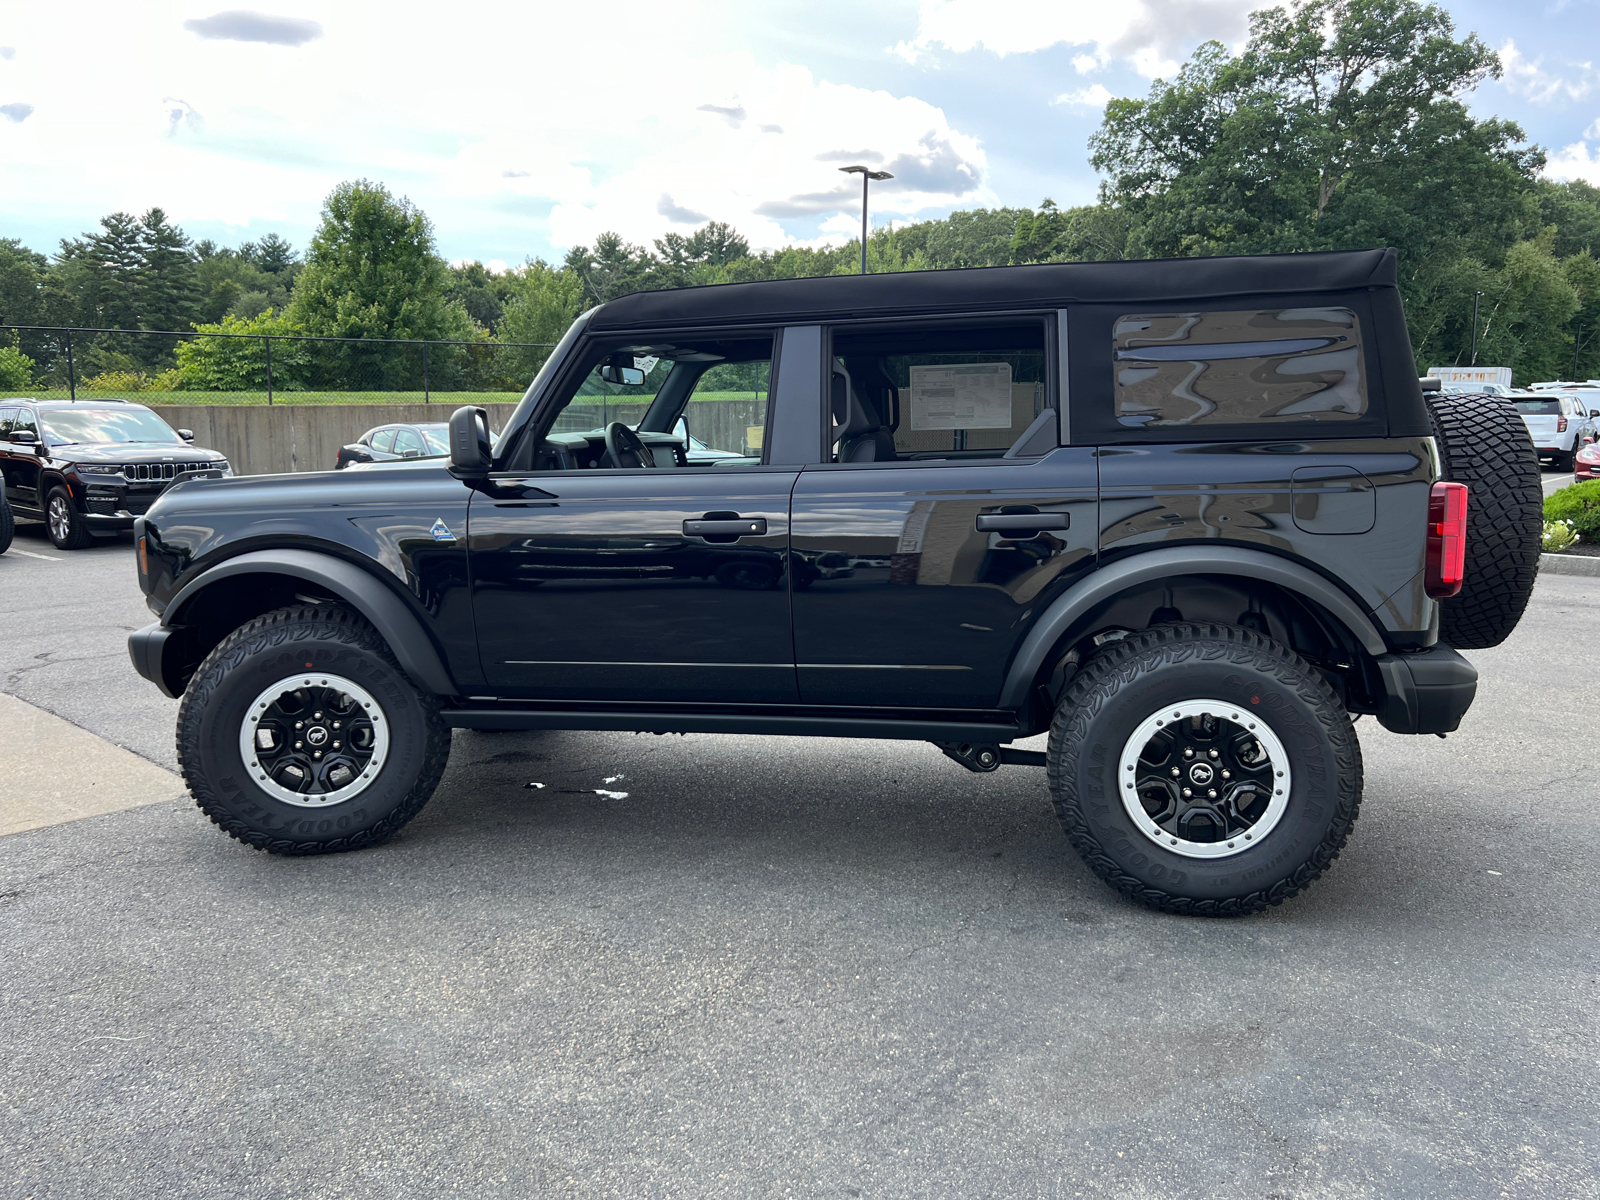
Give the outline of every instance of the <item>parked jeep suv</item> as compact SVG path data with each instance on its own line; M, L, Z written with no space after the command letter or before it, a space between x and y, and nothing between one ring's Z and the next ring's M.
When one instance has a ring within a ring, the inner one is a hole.
M93 536L127 531L171 483L191 470L230 474L228 461L218 452L192 447L193 433L173 429L150 408L120 400L49 401L0 399L0 464L6 495L17 518L45 521L53 544L64 551L87 547Z
M968 770L1043 764L1064 830L1097 874L1143 902L1173 911L1232 915L1278 903L1316 878L1338 854L1358 813L1363 770L1352 718L1367 713L1401 734L1454 731L1476 692L1476 672L1456 650L1497 644L1519 620L1537 565L1540 485L1532 448L1516 410L1497 396L1423 396L1408 341L1392 252L1058 265L767 282L631 295L587 312L571 327L492 446L483 409L455 412L448 461L327 474L187 482L168 491L138 525L139 581L159 619L129 639L136 668L180 705L177 755L198 805L235 838L278 854L350 850L386 839L419 812L442 775L453 728L684 731L929 740ZM674 426L688 403L736 378L766 395L764 426L749 430L749 455L692 465ZM1048 761L1009 744L1049 730ZM644 415L596 427L598 404Z

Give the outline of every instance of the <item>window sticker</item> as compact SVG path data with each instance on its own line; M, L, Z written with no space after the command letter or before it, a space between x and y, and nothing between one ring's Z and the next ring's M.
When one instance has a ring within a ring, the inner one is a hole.
M911 430L1008 429L1012 426L1011 364L1002 362L910 367L910 404Z
M1113 327L1118 423L1128 428L1316 420L1351 420L1367 410L1359 322L1350 309L1331 307L1249 311L1199 312L1123 316Z

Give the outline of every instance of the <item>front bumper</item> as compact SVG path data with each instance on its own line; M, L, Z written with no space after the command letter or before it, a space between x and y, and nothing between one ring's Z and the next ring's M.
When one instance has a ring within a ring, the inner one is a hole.
M1475 698L1478 676L1476 669L1453 648L1443 645L1436 645L1426 650L1378 656L1375 660L1385 693L1379 698L1377 712L1380 723L1391 732L1410 734L1441 734L1455 731Z
M128 639L128 647L130 658L137 673L156 685L164 695L176 699L181 695L181 689L175 690L164 674L164 658L168 639L176 631L155 621L131 633Z

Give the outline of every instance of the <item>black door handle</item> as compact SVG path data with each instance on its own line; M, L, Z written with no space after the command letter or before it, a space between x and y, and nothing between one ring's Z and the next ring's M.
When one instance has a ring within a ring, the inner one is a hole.
M731 538L754 535L764 535L767 531L766 518L719 518L685 519L682 524L683 533L688 536Z
M981 514L976 517L975 528L981 532L1011 532L1057 530L1064 530L1070 528L1070 514L1063 512L1040 512L1036 509L1025 511L1011 510L994 513Z

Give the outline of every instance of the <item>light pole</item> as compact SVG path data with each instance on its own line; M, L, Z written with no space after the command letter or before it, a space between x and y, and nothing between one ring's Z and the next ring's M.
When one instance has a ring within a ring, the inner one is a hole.
M859 173L862 177L863 188L862 195L862 225L860 274L867 274L868 199L868 191L869 181L879 181L892 179L893 175L886 171L874 171L864 165L852 165L839 168L844 173Z
M1484 293L1480 291L1475 291L1474 298L1471 361L1469 365L1475 367L1477 350L1478 332L1479 300Z

